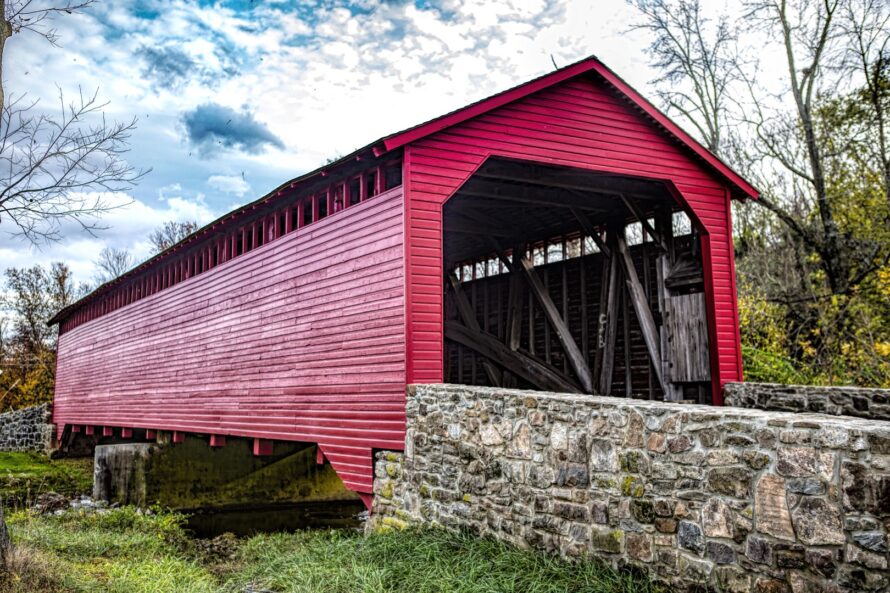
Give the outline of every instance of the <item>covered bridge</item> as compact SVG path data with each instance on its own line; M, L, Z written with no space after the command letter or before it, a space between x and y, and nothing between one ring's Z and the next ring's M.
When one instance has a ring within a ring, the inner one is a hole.
M254 438L254 452L261 455L274 439L315 443L348 487L370 498L374 449L403 449L406 385L444 382L518 387L721 404L723 385L742 376L731 227L730 200L755 198L758 191L668 119L596 58L592 57L413 128L386 137L317 170L289 181L260 199L226 215L55 315L60 331L54 417L60 434L81 432L152 437L158 431L206 435L217 446L227 435Z

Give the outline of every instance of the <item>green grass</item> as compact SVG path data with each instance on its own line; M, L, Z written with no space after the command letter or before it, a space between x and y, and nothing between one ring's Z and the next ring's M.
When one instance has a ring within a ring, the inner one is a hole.
M655 590L650 584L618 573L597 562L589 561L573 563L551 556L521 550L497 541L435 529L378 532L367 537L349 532L308 532L257 536L247 541L241 549L242 570L229 582L242 586L247 582L279 593L343 593L359 591L373 593L489 593L493 592L540 593L644 593Z
M366 537L349 531L319 531L256 536L239 542L231 559L208 556L182 530L183 516L167 513L145 516L128 507L97 514L70 511L58 516L39 516L24 511L10 514L9 527L16 545L11 575L0 584L0 593L241 593L247 585L277 593L404 593L570 593L644 593L656 591L649 583L619 574L593 560L575 563L516 549L496 541L431 529L381 532Z
M69 496L90 492L92 487L93 470L91 458L50 460L46 455L36 453L14 452L0 452L0 495L6 507L17 507L30 505L39 494L52 491Z

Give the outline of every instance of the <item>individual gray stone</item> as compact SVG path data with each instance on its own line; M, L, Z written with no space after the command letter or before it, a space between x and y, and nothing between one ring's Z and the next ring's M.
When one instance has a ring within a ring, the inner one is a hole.
M889 550L886 543L886 537L884 533L877 531L872 532L852 533L853 542L866 549L874 552L885 553Z
M736 554L734 548L724 543L711 541L707 542L705 550L707 558L718 564L730 564L736 561Z
M787 491L792 493L806 495L821 495L825 493L825 486L823 482L815 478L796 478L786 481L786 487Z
M681 547L698 552L704 551L704 539L702 535L702 531L698 524L687 521L680 521L678 528L678 541Z
M768 540L753 536L748 536L745 554L747 558L753 562L761 564L771 564L772 560L772 548Z
M750 492L750 485L753 474L748 468L738 467L726 467L724 468L714 468L708 472L708 486L710 490L716 493L739 498L747 497Z
M838 508L821 498L804 498L792 514L794 526L798 539L806 545L832 545L843 544L846 540L843 530L843 526Z
M845 552L845 557L847 561L855 564L859 564L867 568L879 570L885 570L888 566L886 555L876 553L864 550L856 546L847 544Z
M815 476L827 481L832 475L834 464L834 454L829 451L818 451L812 448L797 447L779 448L776 453L777 457L776 469L779 474L788 477L802 477Z

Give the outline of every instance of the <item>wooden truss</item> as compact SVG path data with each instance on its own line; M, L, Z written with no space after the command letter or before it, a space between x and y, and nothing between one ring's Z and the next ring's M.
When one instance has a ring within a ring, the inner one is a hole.
M561 307L552 299L545 280L528 256L528 244L514 245L509 253L497 241L509 233L489 230L485 218L470 212L463 212L449 224L449 230L483 235L509 276L506 323L500 337L480 326L472 304L458 277L451 273L445 275L460 319L445 322L445 338L482 356L481 365L489 384L496 386L514 386L520 380L540 389L580 393L612 394L619 323L623 318L625 361L629 360L628 322L631 310L637 322L650 364L650 393L654 380L665 400L682 400L682 389L676 381L705 380L696 360L701 359L701 351L684 356L680 371L675 370L676 347L672 349L670 331L681 331L689 325L668 323L676 299L670 295L671 276L689 278L701 273L694 261L683 259L674 262L671 211L665 207L656 213L654 226L632 196L597 187L598 192L611 195L638 220L655 247L656 263L657 310L653 310L627 243L624 224L612 220L603 230L590 219L598 209L582 205L585 195L559 203L577 222L583 235L592 238L602 256L602 273L595 341L588 339L587 306L581 306L581 331L573 331L566 316L566 304ZM555 334L565 356L564 367L560 369L535 354L520 347L524 298L534 302L546 320L545 331ZM506 193L488 180L471 182L468 195L494 202L510 199L525 203L549 200L538 190L517 196L514 192ZM692 298L682 302L686 314L695 314ZM629 366L626 361L626 395L631 395ZM582 302L588 302L583 276L580 285Z

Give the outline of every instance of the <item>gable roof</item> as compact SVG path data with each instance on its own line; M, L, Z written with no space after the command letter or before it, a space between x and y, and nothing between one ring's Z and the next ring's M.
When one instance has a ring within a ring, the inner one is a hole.
M382 138L332 162L288 181L263 196L232 211L211 222L162 252L141 263L122 275L103 284L76 302L60 310L47 324L51 325L62 321L84 304L111 290L115 286L160 262L226 224L234 224L234 220L282 196L285 191L313 181L363 156L382 156L428 136L575 77L588 73L596 73L664 131L684 145L729 183L732 189L732 196L741 199L758 197L759 191L682 129L594 56L590 56L577 62L423 123Z
M371 145L376 156L391 151L525 97L529 95L585 73L596 73L666 132L688 148L722 177L732 186L732 196L742 199L758 197L759 191L719 158L697 141L593 55L575 63L421 124L385 137Z

